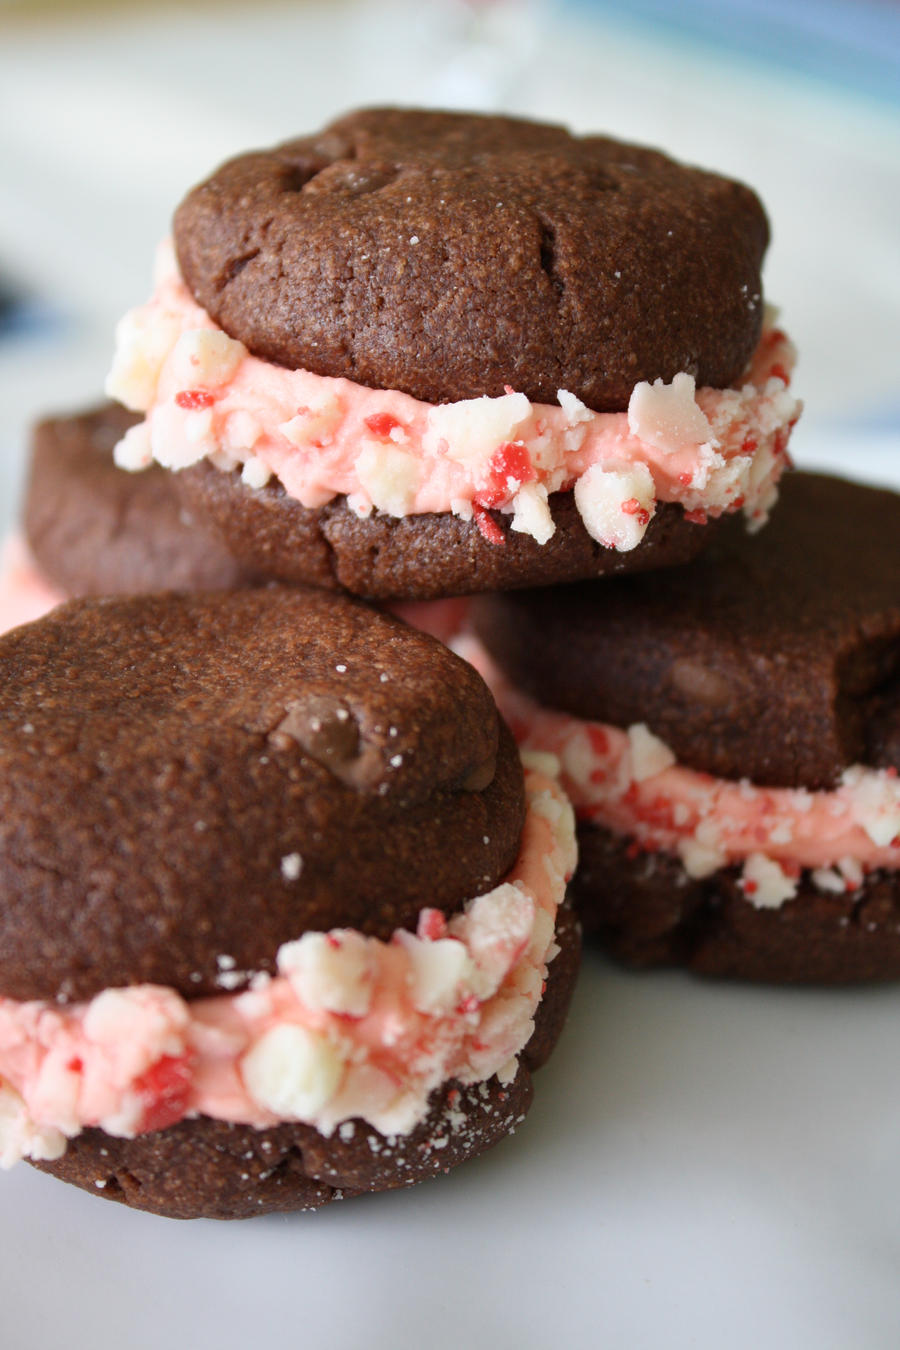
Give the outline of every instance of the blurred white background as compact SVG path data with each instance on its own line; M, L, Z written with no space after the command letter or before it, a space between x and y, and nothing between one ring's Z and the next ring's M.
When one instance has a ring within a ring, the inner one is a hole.
M538 1103L528 1128L502 1152L445 1183L317 1216L228 1228L173 1226L104 1206L21 1169L3 1183L0 1303L4 1342L17 1350L48 1350L63 1343L96 1347L248 1346L273 1329L311 1346L586 1346L896 1350L900 1320L900 1092L898 992L793 993L721 988L669 976L634 980L589 959L568 1041L538 1082ZM900 484L900 9L886 0L706 0L621 6L544 0L398 0L295 4L41 5L0 1L0 474L0 526L13 520L28 423L40 413L84 406L99 397L117 316L147 295L153 251L181 194L228 154L314 129L343 108L373 102L501 108L658 145L680 158L743 177L760 191L775 227L765 283L802 355L796 384L808 407L793 442L798 458Z

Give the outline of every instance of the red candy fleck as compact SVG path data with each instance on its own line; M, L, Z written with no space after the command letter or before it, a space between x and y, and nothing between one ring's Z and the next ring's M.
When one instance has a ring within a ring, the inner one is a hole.
M420 913L417 928L417 934L420 938L431 941L435 941L445 937L447 930L446 918L441 911L431 908L425 908Z
M599 756L603 756L609 753L609 742L608 737L604 730L599 725L588 723L585 728L593 752Z
M334 933L326 933L326 944L332 949L337 950L341 948L341 941Z
M679 474L678 479L679 484L684 487L688 487L692 485L693 481L693 474L689 472L683 472Z
M627 846L625 850L625 857L630 860L636 860L640 855L642 851L641 845L636 839L632 839Z
M67 1063L65 1068L71 1072L79 1073L83 1070L83 1060L78 1056L73 1056Z
M685 518L692 523L703 525L707 524L707 512L701 509L694 510L685 512Z
M459 1002L456 1009L457 1014L468 1014L477 1011L479 1004L477 997L473 995L469 995Z
M191 1086L191 1071L186 1057L163 1056L133 1083L134 1089L144 1099L144 1111L137 1128L138 1133L153 1131L166 1128L183 1118L189 1102Z
M634 515L640 526L646 526L649 522L650 517L648 511L642 507L637 498L631 498L623 502L621 508L622 512L628 515Z
M179 391L175 396L175 402L178 407L184 410L193 410L206 409L212 406L215 401L215 395L204 389L192 389Z
M536 475L526 448L522 443L507 442L500 445L488 462L486 484L478 493L474 500L481 506L487 508L496 508L511 497L510 479L518 486L534 480Z
M366 426L374 435L384 439L388 439L392 431L402 425L400 421L389 413L384 412L371 415L363 419Z
M745 880L741 883L744 893L747 895L753 895L758 889L758 882L751 880Z
M768 344L770 347L776 345L781 342L786 340L786 336L783 330L775 328L768 334Z
M787 387L790 383L790 374L782 363L776 363L771 368L770 375L783 381Z
M456 1105L460 1099L461 1094L458 1088L452 1088L447 1094L447 1102L452 1108Z
M736 510L741 509L745 503L745 498L743 494L734 499L731 509Z
M758 449L758 442L756 438L751 435L747 435L744 439L741 449L744 454L752 454Z
M490 543L496 545L505 545L505 536L484 507L477 503L473 503L473 514L477 527L484 538Z
M783 428L776 431L774 438L774 451L776 455L783 455L787 449L788 439L788 434Z

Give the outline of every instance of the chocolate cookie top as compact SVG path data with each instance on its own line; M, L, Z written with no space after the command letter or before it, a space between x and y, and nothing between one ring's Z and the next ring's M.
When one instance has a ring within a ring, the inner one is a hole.
M317 591L268 591L69 602L41 621L0 638L0 993L16 998L85 998L105 987L146 982L168 985L189 996L239 987L253 970L272 970L279 945L310 930L351 927L385 939L398 927L412 927L426 905L451 913L498 883L516 858L524 813L522 770L512 740L479 676L439 643L357 602Z
M139 418L111 402L78 415L50 418L38 424L33 432L31 463L24 505L24 525L30 548L44 575L68 596L138 593L155 590L228 588L240 584L248 575L220 540L197 523L177 498L170 474L155 465L137 475L116 469L112 455L114 445Z
M376 387L396 388L433 403L502 393L509 384L536 402L554 402L561 387L600 411L625 409L635 382L689 372L702 385L724 387L740 376L760 336L760 266L768 238L767 220L756 196L740 183L676 163L660 153L598 136L574 137L563 128L504 117L372 108L345 117L316 135L231 160L189 195L176 212L174 230L179 264L195 297L227 333L270 361Z
M477 632L513 680L542 703L584 718L625 726L644 721L689 767L732 779L748 778L761 785L828 787L853 763L900 767L900 495L817 474L795 473L782 479L781 500L763 534L751 538L736 519L725 521L704 555L683 568L617 580L600 589L587 585L480 598L473 605Z

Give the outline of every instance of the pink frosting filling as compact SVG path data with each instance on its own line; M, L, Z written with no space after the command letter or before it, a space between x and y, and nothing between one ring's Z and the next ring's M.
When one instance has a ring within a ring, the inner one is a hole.
M549 963L559 950L554 941L556 912L575 864L574 819L557 782L525 764L528 809L519 858L505 882L448 920L434 908L421 910L417 934L398 931L388 943L347 930L307 934L279 948L276 976L255 975L243 993L186 1001L171 989L147 985L105 990L85 1004L68 1007L0 998L0 1165L9 1166L21 1157L54 1159L84 1127L99 1126L110 1134L129 1137L199 1115L264 1127L286 1120L304 1121L328 1136L342 1122L359 1116L386 1134L405 1134L426 1115L431 1091L452 1077L466 1083L514 1077L518 1056L531 1034ZM219 965L240 980L228 956Z
M818 888L836 893L859 888L866 870L900 868L900 781L894 769L847 768L838 787L830 791L756 787L749 782L720 779L679 765L670 749L641 723L626 730L543 708L514 688L499 673L479 642L465 635L452 644L484 675L522 747L554 756L561 769L561 780L580 820L595 822L634 840L635 848L677 853L689 874L699 878L733 862L743 864L742 887L749 901L761 907L775 907L794 894L801 869L810 869Z
M506 395L432 406L395 390L370 389L348 381L280 367L252 357L241 343L229 338L194 301L180 277L170 247L161 249L154 298L121 320L107 393L147 417L116 447L117 464L135 471L155 460L175 470L206 458L225 471L239 467L249 487L262 487L273 474L304 507L319 507L341 493L361 517L377 509L395 516L447 511L478 522L487 537L502 536L486 512L494 508L513 515L512 527L546 543L555 531L547 503L549 493L570 489L590 535L609 547L625 551L638 546L660 501L680 503L693 520L743 507L752 526L761 526L774 499L790 433L802 406L788 391L795 351L781 330L768 327L739 388L697 390L690 374L635 386L627 413L595 414L570 392L559 390L559 406L535 404L510 388Z
M23 538L19 535L12 535L4 542L0 556L0 634L41 617L67 598L45 580L31 555Z

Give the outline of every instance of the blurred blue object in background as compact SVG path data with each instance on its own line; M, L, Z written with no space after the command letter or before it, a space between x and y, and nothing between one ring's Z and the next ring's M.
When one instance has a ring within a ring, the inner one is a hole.
M722 46L751 59L776 64L814 78L836 83L855 92L900 104L900 6L890 0L633 0L627 5L610 0L563 0L563 4L582 12L636 26L667 30L672 36Z

